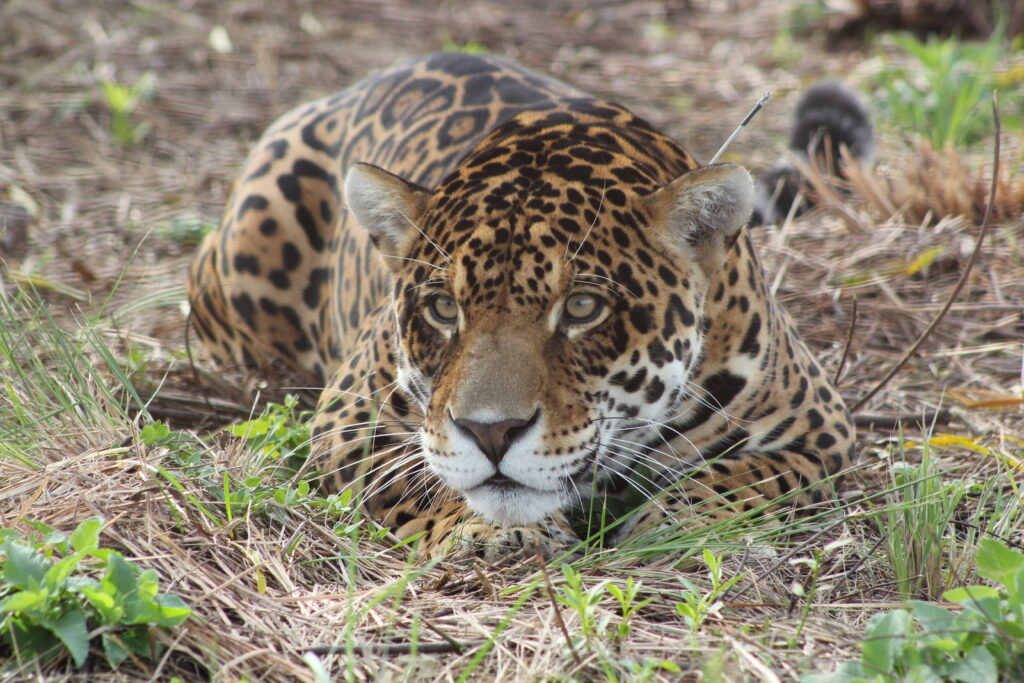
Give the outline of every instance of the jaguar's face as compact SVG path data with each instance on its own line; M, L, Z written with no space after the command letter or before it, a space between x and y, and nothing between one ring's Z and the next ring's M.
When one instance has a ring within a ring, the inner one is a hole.
M384 253L395 276L394 303L399 384L424 413L420 435L425 457L442 482L465 496L473 510L489 520L508 523L531 523L586 496L594 482L642 457L624 432L667 419L682 397L703 343L702 309L711 273L722 263L729 239L749 217L752 190L747 172L734 166L711 167L688 173L669 186L623 190L595 172L589 182L568 182L559 175L509 171L475 189L456 173L431 194L372 167L360 165L351 170L345 187L350 207Z

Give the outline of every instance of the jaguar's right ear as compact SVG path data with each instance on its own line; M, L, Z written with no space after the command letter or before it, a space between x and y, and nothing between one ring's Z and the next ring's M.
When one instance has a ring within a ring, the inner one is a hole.
M363 228L367 231L376 246L385 257L385 261L390 268L396 269L401 265L399 260L406 256L419 230L418 222L423 214L430 192L423 188L369 163L357 163L348 170L344 183L345 200L350 211Z
M742 228L748 223L753 207L754 187L750 174L742 167L732 164L716 164L691 170L670 183L647 196L647 201L654 214L656 227L651 232L659 233L668 246L692 257L709 278L725 263L729 251Z

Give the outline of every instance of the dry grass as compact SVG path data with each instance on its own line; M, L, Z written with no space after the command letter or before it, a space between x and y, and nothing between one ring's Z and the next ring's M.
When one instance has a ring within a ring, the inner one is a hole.
M1024 281L1020 142L1007 144L999 206L989 237L964 291L919 354L858 413L863 468L846 499L846 520L820 522L785 537L755 525L740 537L683 539L669 555L639 562L613 550L595 551L579 563L586 588L632 575L651 602L633 619L628 636L577 639L574 654L555 618L556 608L572 638L585 630L578 613L550 599L535 560L494 568L457 560L423 568L367 531L339 535L336 518L309 504L236 511L230 523L206 480L184 477L179 491L158 470L175 468L165 449L143 445L131 420L85 422L71 412L44 420L30 449L13 430L9 396L0 407L0 446L33 452L34 465L0 454L0 526L20 527L30 518L67 530L94 513L109 521L102 542L161 575L161 589L184 596L196 615L174 632L158 635L169 647L162 659L76 673L66 660L21 676L54 680L315 680L302 656L307 647L342 646L352 654L321 656L333 678L457 680L467 670L475 680L604 679L610 666L619 677L640 679L627 665L672 660L683 672L653 668L653 679L791 680L854 654L868 617L899 599L875 516L891 483L891 444L900 419L908 439L920 441L919 417L937 421L936 430L970 438L978 451L936 445L939 465L954 480L1014 486L1024 430L1021 402ZM185 352L182 278L193 247L191 227L216 222L235 170L262 127L293 104L327 92L400 58L472 40L631 106L708 158L766 86L777 92L772 106L731 149L730 157L766 165L778 154L793 93L802 81L824 73L847 74L864 54L825 52L820 44L800 43L806 58L779 65L770 47L791 2L558 2L512 8L501 3L306 2L300 8L241 0L186 4L12 0L0 9L0 216L6 223L0 289L9 301L31 284L41 292L57 322L73 332L90 320L156 416L175 428L205 432L250 414L254 397L280 396L282 388L222 375L200 362L193 371ZM882 378L946 302L971 251L992 163L983 153L966 157L882 139L882 167L852 178L852 195L821 190L824 208L755 234L776 290L810 344L833 372L847 355L839 387L851 404ZM725 576L745 575L695 633L675 609L689 580L704 594L711 588L697 551L706 544L726 556ZM148 71L157 75L154 93L130 114L149 129L130 147L116 142L100 83L135 84ZM236 443L217 436L203 456L238 485L255 465ZM622 620L616 603L606 594L592 616L614 633ZM793 586L811 587L807 558L820 554L817 582L806 604ZM218 52L208 40L215 25L226 27L233 49ZM403 654L414 641L451 651ZM550 568L555 594L566 591L566 580ZM21 390L0 363L7 392ZM974 524L984 510L968 509L962 518ZM1000 529L1019 543L1020 528ZM457 653L447 638L471 646ZM91 350L83 362L104 364Z

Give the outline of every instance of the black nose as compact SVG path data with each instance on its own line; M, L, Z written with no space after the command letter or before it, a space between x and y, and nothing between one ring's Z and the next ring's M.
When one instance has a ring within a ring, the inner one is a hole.
M500 463L511 444L537 422L539 415L539 407L528 420L512 419L488 423L478 422L466 419L453 419L456 426L468 434L475 442L488 459L496 466Z

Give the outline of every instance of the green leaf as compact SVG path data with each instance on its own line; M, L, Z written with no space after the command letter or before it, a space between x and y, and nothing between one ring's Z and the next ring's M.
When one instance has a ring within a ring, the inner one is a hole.
M55 621L51 622L43 622L43 625L50 629L61 641L69 651L75 663L76 667L81 668L87 659L89 650L89 639L85 613L78 609L68 612Z
M965 609L977 614L987 621L999 622L1003 620L1001 614L1001 602L998 596L987 595L978 597L977 592L972 590L968 598L960 600L960 603Z
M149 628L145 626L138 626L126 630L121 633L122 642L135 654L146 657L150 657L152 650L152 640L150 636Z
M136 592L137 584L134 567L118 553L110 556L107 563L107 571L104 578L104 583L108 583L113 590L108 592L123 598Z
M250 439L267 434L268 430L273 426L271 420L266 417L262 417L237 424L230 425L225 429L233 436Z
M61 644L50 630L32 620L12 619L8 624L3 635L5 640L11 644L18 643L14 653L18 661L25 661L37 657L45 660L60 652Z
M999 629L1002 634L1008 637L1024 643L1024 625L1013 621L1002 621L999 625Z
M146 581L141 589L125 598L125 613L121 623L130 624L146 624L166 626L173 626L183 622L192 612L183 601L177 596L155 593L156 587L155 573L147 572L152 575L152 579Z
M959 643L951 637L941 637L928 641L928 647L938 651L943 654L950 655L954 655L959 652L960 648Z
M979 543L976 561L978 575L1001 584L1012 592L1016 593L1016 577L1024 571L1024 553L1009 548L1000 542L990 538L983 538Z
M959 587L943 592L943 599L950 602L961 603L966 600L970 600L993 597L998 597L998 591L992 587L976 585L976 586Z
M103 526L103 520L98 517L91 517L82 521L71 535L70 540L72 547L78 552L88 552L97 548L99 544L99 534Z
M949 610L929 602L917 601L910 601L913 615L921 624L925 632L936 633L943 633L948 632L958 616Z
M905 610L898 609L873 618L862 649L862 668L868 671L883 673L888 673L892 671L895 658L905 642L911 625L911 614Z
M109 632L106 632L101 635L101 641L105 656L112 667L116 668L129 656L129 652L118 642L120 638Z
M156 596L155 601L160 607L160 618L155 622L157 625L169 627L175 626L183 622L192 614L192 610L186 604L183 599L176 595L168 594L160 594Z
M113 667L117 667L132 654L138 655L142 657L151 658L152 645L148 629L144 627L138 627L120 631L116 633L103 633L102 642L106 657Z
M138 575L136 579L137 583L137 589L139 597L147 601L152 601L156 596L158 592L158 578L154 570L146 570Z
M92 577L80 575L69 576L65 583L65 588L72 591L80 591L88 588L97 589L100 583Z
M170 435L170 431L169 427L160 421L156 421L142 428L140 434L140 438L144 444L152 446L162 444Z
M946 679L960 681L967 683L995 683L999 680L996 662L991 653L985 647L979 647L974 649L963 658L948 665L943 672Z
M119 605L113 596L103 590L101 586L98 585L94 586L83 586L78 589L80 593L96 611L103 625L114 625L120 623L124 612L123 608Z
M910 667L906 674L899 678L900 683L944 683L945 679L937 673L929 666L925 664L918 663Z
M66 548L67 536L46 523L30 520L23 520L30 526L40 533L43 544L54 546L61 554L66 554Z
M47 602L48 592L44 590L37 591L23 590L7 596L0 601L0 612L19 613L32 611L45 606Z
M48 560L38 551L22 542L16 541L9 541L3 545L3 551L7 558L4 568L3 580L12 587L19 588L37 589L43 580L50 566Z
M10 541L16 541L23 540L24 536L23 534L13 529L5 528L0 528L0 546Z
M52 592L56 593L64 586L71 573L77 566L83 557L81 554L75 553L64 558L58 561L51 566L46 573L43 579L43 585Z

